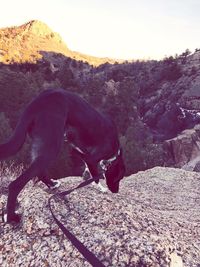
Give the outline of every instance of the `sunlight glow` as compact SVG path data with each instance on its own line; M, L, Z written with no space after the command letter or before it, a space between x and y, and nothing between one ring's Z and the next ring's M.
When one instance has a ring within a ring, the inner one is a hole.
M116 0L87 0L83 1L79 0L40 0L28 1L22 0L16 1L6 0L1 5L1 14L0 27L5 27L22 24L34 19L40 20L47 24L54 31L58 32L71 50L91 55L102 57L108 57L128 59L145 58L162 58L167 55L174 55L177 53L181 53L187 49L193 50L200 47L200 1L196 0L179 0L175 1L171 0L154 0L150 1L146 0L126 0L122 1Z

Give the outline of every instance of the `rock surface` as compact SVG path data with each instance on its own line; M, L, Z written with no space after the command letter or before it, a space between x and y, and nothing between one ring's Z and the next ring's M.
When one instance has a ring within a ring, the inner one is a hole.
M166 151L170 154L169 158L173 159L174 163L173 162L174 166L185 169L185 170L194 171L192 170L199 171L198 166L200 162L200 123L193 128L194 129L189 129L185 130L176 137L165 141L164 146Z
M67 199L57 200L53 204L56 215L89 249L95 253L105 266L121 267L126 266L132 267L136 266L169 267L195 267L200 266L200 174L177 169L157 167L146 171L138 173L122 180L120 194L101 193L92 185L71 194ZM41 184L34 186L31 181L20 195L19 200L20 205L19 211L23 212L23 224L18 228L0 223L0 267L29 266L68 266L75 267L90 266L79 253L63 235L54 222L47 206L48 199L52 193ZM71 177L62 179L61 191L73 187L83 180L79 178ZM1 208L5 205L6 199L5 190L1 190L0 202ZM2 188L5 188L5 182L2 182Z

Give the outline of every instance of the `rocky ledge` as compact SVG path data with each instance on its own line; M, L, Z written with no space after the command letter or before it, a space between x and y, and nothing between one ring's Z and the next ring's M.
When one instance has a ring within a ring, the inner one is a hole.
M102 193L92 185L73 193L69 197L53 203L56 215L89 249L95 253L105 266L114 267L130 266L175 267L200 267L200 174L177 169L157 167L144 172L140 172L125 179L121 184L120 194ZM87 262L63 235L52 219L47 203L52 193L41 184L34 186L31 181L19 196L19 211L23 212L23 221L20 227L0 224L0 267L29 266L38 266L42 267L53 266L78 267L91 266ZM62 179L61 191L73 187L83 180L71 177ZM0 204L2 208L7 200L5 190L1 189Z

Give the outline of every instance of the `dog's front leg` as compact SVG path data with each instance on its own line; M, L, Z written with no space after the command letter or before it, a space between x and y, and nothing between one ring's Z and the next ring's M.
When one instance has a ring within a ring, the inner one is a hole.
M87 168L91 176L91 178L92 176L95 182L96 183L98 184L101 177L101 174L98 169L97 163L93 163L93 164L87 162L89 161L85 161L85 163L87 166Z
M93 177L96 183L98 183L102 175L101 174L98 169L98 161L96 161L94 156L89 154L84 153L83 151L74 145L72 144L70 144L73 149L73 153L81 158L85 165L85 169L83 173L83 178L87 179L91 177Z
M107 192L107 188L106 188L99 182L100 178L102 178L102 173L99 172L98 167L98 161L95 161L94 159L94 155L89 155L83 152L78 148L73 145L70 145L73 147L73 151L82 159L85 165L85 169L82 175L83 175L83 179L86 180L90 178L94 178L95 182L95 184L97 184L100 189L100 191L105 192Z
M85 168L82 175L84 180L88 180L88 179L92 178L92 176L88 167L86 163L84 161L85 167Z
M83 179L87 180L88 179L92 178L92 176L88 167L86 163L85 164L85 169L83 173ZM107 188L102 185L100 181L96 184L94 181L93 184L98 187L98 190L99 188L101 192L105 193L107 192Z

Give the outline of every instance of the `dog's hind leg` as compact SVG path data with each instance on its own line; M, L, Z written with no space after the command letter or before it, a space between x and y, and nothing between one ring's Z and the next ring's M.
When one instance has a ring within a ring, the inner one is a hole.
M43 171L44 167L48 167L49 163L49 159L41 156L36 159L35 160L27 170L23 173L14 181L10 183L7 204L7 222L14 222L18 223L20 221L20 217L19 215L15 213L16 203L18 195L25 186L33 177L40 176Z
M57 124L57 128L46 127L44 133L41 131L37 131L37 138L39 135L40 142L37 141L39 145L37 151L35 151L35 156L29 168L23 173L14 181L10 183L7 204L7 222L11 222L13 221L17 223L20 221L20 216L15 213L15 209L16 205L17 197L21 191L30 180L35 177L43 177L44 174L56 159L59 153L63 140L63 129ZM52 123L53 126L56 123Z

